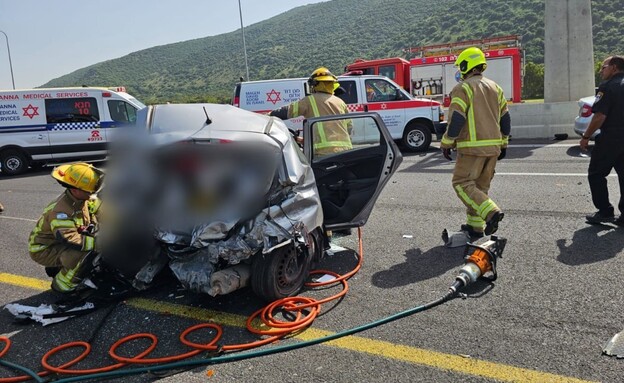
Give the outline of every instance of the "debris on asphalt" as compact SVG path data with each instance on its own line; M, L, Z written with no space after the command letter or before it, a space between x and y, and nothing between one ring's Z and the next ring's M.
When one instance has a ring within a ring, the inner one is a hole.
M41 305L37 307L18 304L8 304L3 307L18 319L29 319L40 323L44 326L64 321L74 316L70 312L92 309L96 306L92 303L88 302L82 306L63 311L69 315L60 317L54 315L60 312L52 305L41 304Z
M620 358L624 358L624 330L619 333L614 335L605 345L603 348L603 353L609 356L615 356L619 359Z

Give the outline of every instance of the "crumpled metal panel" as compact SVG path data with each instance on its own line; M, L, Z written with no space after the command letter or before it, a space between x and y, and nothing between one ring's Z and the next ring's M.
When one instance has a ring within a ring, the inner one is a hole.
M208 293L210 289L210 278L214 270L214 266L212 262L213 254L206 248L198 251L190 256L185 256L174 259L169 262L169 266L178 280L180 281L184 288L193 291L203 293Z
M615 356L618 358L624 358L624 331L622 331L609 340L605 345L603 349L603 353L610 356Z
M148 288L152 282L155 276L168 264L169 260L168 256L163 252L159 252L156 257L152 259L139 270L132 282L133 287L138 290L144 290Z

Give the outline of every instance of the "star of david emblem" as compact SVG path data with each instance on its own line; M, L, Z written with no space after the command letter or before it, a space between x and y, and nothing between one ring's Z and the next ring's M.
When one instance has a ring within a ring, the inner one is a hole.
M34 116L38 116L39 115L38 110L39 107L35 107L31 105L33 104L29 104L27 107L23 108L23 116L29 117L31 120Z
M280 92L278 92L274 89L272 89L271 92L266 93L268 102L272 102L274 105L279 101L281 101Z
M381 105L381 109L383 109L383 110L387 109L387 104L383 103Z

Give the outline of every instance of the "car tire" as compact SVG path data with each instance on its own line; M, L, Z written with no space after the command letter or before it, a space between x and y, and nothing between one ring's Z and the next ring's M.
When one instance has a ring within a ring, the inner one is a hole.
M254 293L259 297L267 301L273 301L297 294L303 286L309 274L311 261L312 258L307 251L303 251L290 244L274 250L268 254L258 253L253 257L251 271L251 287Z
M407 125L404 131L402 142L405 149L410 152L419 152L426 151L429 147L431 143L432 139L432 134L430 130L427 126L422 123L416 122L412 122Z
M0 161L3 174L10 175L16 175L25 172L29 167L28 160L25 154L21 151L17 149L10 149L3 151L0 155Z

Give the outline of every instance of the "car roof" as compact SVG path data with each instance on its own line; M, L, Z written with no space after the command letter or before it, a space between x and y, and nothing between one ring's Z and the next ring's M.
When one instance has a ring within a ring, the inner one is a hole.
M158 146L186 140L207 140L216 139L236 141L253 141L264 142L273 146L285 146L290 138L290 133L282 121L276 118L248 111L229 105L204 103L206 104L171 104L153 105L137 111L137 126L145 128L151 137L151 141Z

